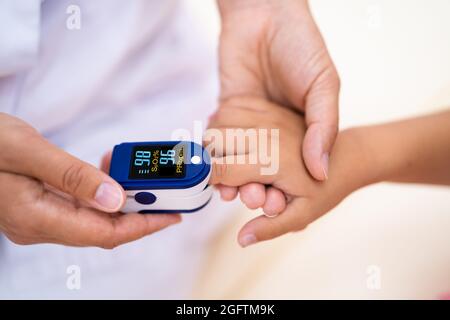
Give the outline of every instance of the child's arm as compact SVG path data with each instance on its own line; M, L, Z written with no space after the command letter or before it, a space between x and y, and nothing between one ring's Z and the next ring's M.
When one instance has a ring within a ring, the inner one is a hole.
M339 134L336 144L336 149L333 153L330 160L330 173L328 181L318 188L333 199L335 195L343 193L342 198L337 200L336 204L348 195L358 189L371 184L385 181L450 185L450 111L379 125L352 128L345 130Z
M256 101L249 100L237 105L233 111L226 110L217 116L212 126L218 128L235 127L280 128L280 168L274 176L261 176L258 165L218 163L213 172L212 183L219 183L230 186L237 186L252 182L258 182L270 185L284 192L290 200L286 208L275 218L260 216L247 223L239 232L239 243L244 246L257 242L271 239L289 232L301 230L334 207L352 192L367 185L383 181L392 181L443 184L450 185L450 111L423 117L380 125L348 129L339 134L330 159L330 167L328 181L321 183L311 178L304 167L300 155L294 152L296 144L301 145L304 133L303 121L301 117L293 113L289 114L273 105L262 105Z
M361 139L370 167L367 169L373 168L372 176L373 182L382 181L390 181L416 183L443 184L450 185L450 111L387 124L352 129Z

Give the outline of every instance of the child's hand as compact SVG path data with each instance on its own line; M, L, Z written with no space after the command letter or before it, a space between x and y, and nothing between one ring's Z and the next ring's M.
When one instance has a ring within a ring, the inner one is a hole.
M276 133L269 129L279 129L279 159L272 154L272 167L277 160L279 169L270 175L263 175L261 169L268 166L261 163L250 164L249 159L260 151L261 145L248 145L249 137L244 147L232 146L224 142L224 147L212 151L214 156L211 183L223 185L222 188L239 187L258 182L266 185L265 197L259 200L259 205L267 215L276 217L260 216L250 221L239 232L239 243L243 246L270 239L286 233L304 229L307 225L338 204L343 198L362 184L357 174L360 169L361 160L357 158L353 148L356 141L350 131L340 135L330 165L329 179L325 182L318 182L311 177L306 169L300 152L305 132L304 118L293 111L257 98L239 98L226 101L211 119L205 140L211 140L217 149L217 142L210 138L218 133L210 128L219 129L226 138L226 129L268 129L267 150L277 140ZM239 155L246 160L244 164L235 163L238 157L232 155ZM286 198L279 199L284 194Z

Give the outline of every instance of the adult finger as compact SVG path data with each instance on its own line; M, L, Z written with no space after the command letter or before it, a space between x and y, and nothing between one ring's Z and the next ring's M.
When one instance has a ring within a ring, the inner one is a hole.
M136 240L160 230L170 225L177 223L181 221L180 215L168 214L157 214L147 215L135 213L119 214L113 213L107 214L92 208L74 206L66 200L50 192L46 192L45 195L41 196L39 204L34 207L35 225L40 228L34 229L41 235L54 239L53 242L65 244L73 246L95 246L110 249L125 243Z
M2 195L1 203L0 228L13 239L25 243L56 243L74 246L95 246L107 248L111 248L124 243L138 239L180 221L180 215L151 215L112 213L107 213L91 208L81 207L75 202L50 191L39 181L20 175L8 173L0 173L1 183L9 186Z
M11 172L33 177L71 195L75 198L105 212L114 212L120 210L125 200L125 194L121 186L105 173L91 165L71 155L60 149L46 140L38 134L28 135L25 140L19 133L15 139L11 139L11 143L6 143L3 151L5 151L0 158L0 170Z
M314 83L306 98L305 113L305 117L307 128L303 144L303 155L306 167L313 177L320 181L328 179L328 171L329 155L337 135L338 129L338 110L339 80L337 74L334 68L329 68L331 69L323 73Z

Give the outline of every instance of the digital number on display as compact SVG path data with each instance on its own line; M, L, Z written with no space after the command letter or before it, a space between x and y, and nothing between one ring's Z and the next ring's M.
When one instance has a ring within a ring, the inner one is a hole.
M145 179L168 178L183 178L185 175L184 150L183 146L153 146L147 145L145 146L135 146L132 152L129 179Z

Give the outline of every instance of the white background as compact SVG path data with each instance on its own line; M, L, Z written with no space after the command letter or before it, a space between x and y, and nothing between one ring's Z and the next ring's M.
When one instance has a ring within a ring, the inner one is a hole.
M254 214L243 209L239 219L229 226L211 245L211 254L193 297L204 298L416 298L433 299L450 290L450 188L413 185L379 184L360 190L349 197L338 207L303 232L243 250L238 247L235 239L240 226ZM378 0L317 0L309 2L340 73L342 84L340 108L341 128L380 122L436 111L450 105L450 2L446 0ZM218 34L218 18L212 1L191 1L194 7L213 37ZM368 268L374 264L381 272L381 288L373 291L367 286Z

